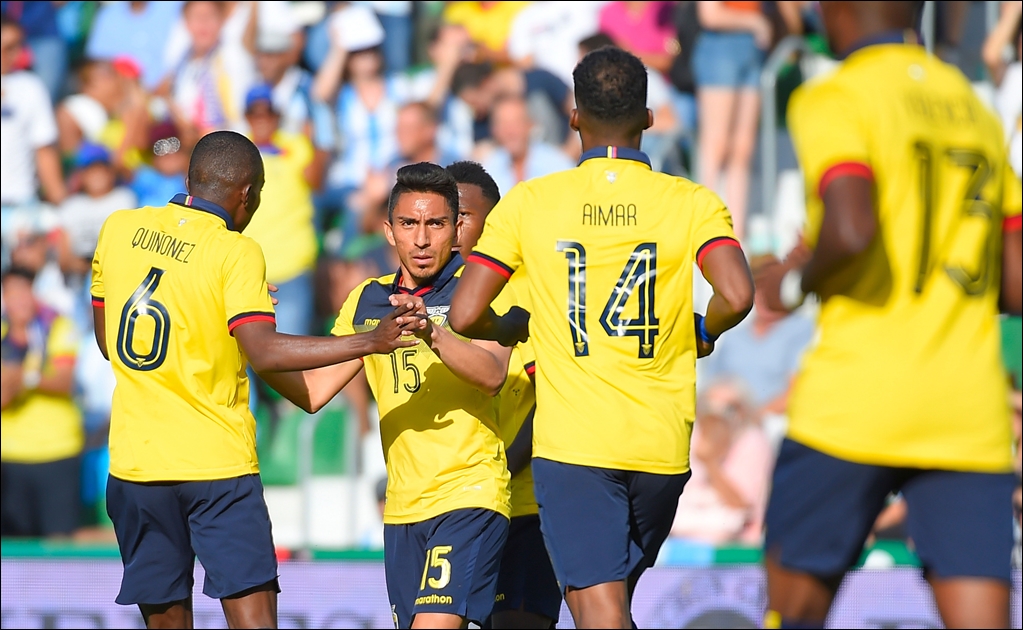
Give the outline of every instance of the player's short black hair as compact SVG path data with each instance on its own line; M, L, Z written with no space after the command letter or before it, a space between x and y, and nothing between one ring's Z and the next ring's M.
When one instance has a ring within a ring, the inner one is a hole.
M458 184L475 185L479 187L485 199L495 205L500 201L500 193L498 185L489 173L476 161L464 160L453 163L445 168L454 178Z
M605 33L597 33L581 40L578 45L584 55L604 47L615 47L616 45L613 39Z
M600 123L616 126L625 125L643 127L647 118L647 73L642 61L630 53L616 47L604 47L586 54L573 71L576 103L580 112Z
M263 174L263 163L258 148L247 137L232 131L216 131L202 137L195 146L192 152L188 169L189 192L194 195L208 199L221 199L232 191L248 184L254 185Z
M493 66L488 62L483 62L475 63L467 62L459 65L456 69L452 76L451 83L451 93L457 95L467 88L475 88L481 86L484 82L493 72Z
M456 180L449 172L439 165L428 162L420 162L402 167L397 171L396 182L391 191L388 202L388 221L393 223L393 212L402 194L414 192L421 193L433 193L441 195L445 200L452 215L453 222L458 220L458 189Z

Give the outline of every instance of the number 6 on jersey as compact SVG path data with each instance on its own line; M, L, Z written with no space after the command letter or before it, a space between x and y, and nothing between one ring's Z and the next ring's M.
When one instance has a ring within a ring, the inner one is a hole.
M170 330L170 317L165 306L152 298L165 271L157 268L153 267L122 309L118 327L117 342L117 350L119 358L128 368L140 371L151 371L161 366L166 359ZM139 316L150 316L154 323L150 350L145 354L141 354L135 350L135 334Z

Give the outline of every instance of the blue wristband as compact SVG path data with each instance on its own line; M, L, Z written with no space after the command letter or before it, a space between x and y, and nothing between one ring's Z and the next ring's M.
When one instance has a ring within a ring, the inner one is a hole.
M697 334L702 341L712 344L716 342L718 336L711 335L707 330L704 316L697 315Z

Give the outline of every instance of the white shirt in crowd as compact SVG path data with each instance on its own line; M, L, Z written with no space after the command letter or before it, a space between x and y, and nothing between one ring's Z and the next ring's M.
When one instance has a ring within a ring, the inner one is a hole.
M92 197L83 193L72 195L61 204L59 214L60 223L67 236L73 253L79 258L91 258L95 252L100 231L107 217L118 210L135 208L137 204L136 195L129 188L117 187L102 197Z
M37 179L36 164L36 150L57 142L58 132L51 102L46 87L38 77L28 72L16 72L0 77L0 161L0 201L5 206L16 206L30 203L36 200Z
M532 3L516 15L511 26L508 42L508 54L516 63L531 57L535 67L548 71L557 76L569 86L573 85L572 72L579 59L578 43L584 39L599 32L599 11L608 2L600 1L554 1Z
M1023 62L1017 61L1009 66L995 97L995 106L1001 119L1008 143L1010 163L1018 177L1023 177Z

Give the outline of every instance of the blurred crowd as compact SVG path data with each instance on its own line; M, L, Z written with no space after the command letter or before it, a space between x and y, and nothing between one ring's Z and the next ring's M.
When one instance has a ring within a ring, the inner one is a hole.
M92 313L88 293L92 257L104 218L118 209L164 204L184 187L190 149L204 133L225 128L248 134L263 154L267 178L260 209L246 232L264 248L268 281L278 287L277 328L294 334L325 334L347 293L365 278L392 272L398 264L381 231L395 171L407 163L478 160L505 193L520 181L573 167L582 149L567 120L573 106L572 69L585 52L610 44L631 51L646 63L654 124L643 141L655 169L700 181L725 198L755 268L778 253L752 219L774 209L755 208L761 70L772 49L787 36L802 36L823 59L829 55L815 2L284 2L160 2L2 2L2 110L0 187L3 253L3 466L37 466L36 487L3 488L3 535L68 536L101 514L106 471L105 439L114 377L92 341ZM783 433L788 387L814 331L811 314L780 315L758 302L753 317L719 343L716 353L700 364L701 389L693 448L694 475L681 500L673 535L714 544L759 542L774 453ZM1006 2L982 46L962 42L973 2L938 2L937 51L989 88L991 102L1003 117L1017 175L1021 170L1020 115L1023 108L1023 72L1019 63L1020 2ZM364 380L348 387L344 397L362 434L374 431L373 403ZM257 382L252 400L273 420L289 410L286 403ZM33 514L6 509L11 505L38 505Z

